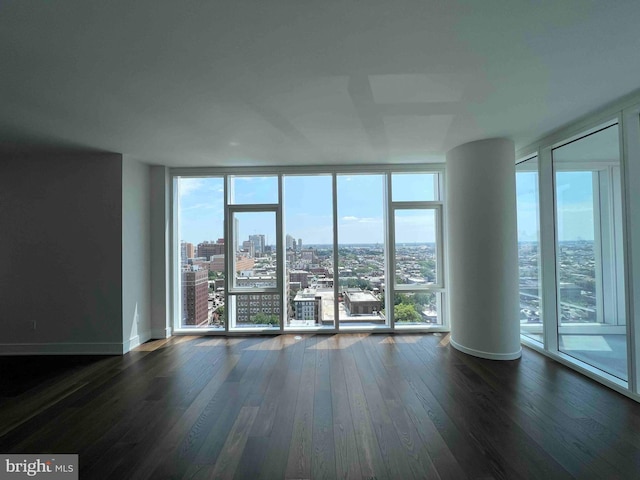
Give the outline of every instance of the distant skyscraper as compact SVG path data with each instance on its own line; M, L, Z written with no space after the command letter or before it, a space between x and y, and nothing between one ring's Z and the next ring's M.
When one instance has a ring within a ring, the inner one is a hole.
M264 253L265 251L265 235L261 234L256 234L258 235L250 235L249 237L249 241L253 243L254 247L256 253Z
M195 247L194 244L187 242L186 245L186 254L187 258L194 258L195 251Z
M233 254L236 254L239 250L239 220L238 218L234 218L233 229L232 235L234 240L233 246L234 250Z
M286 249L295 249L296 242L293 236L287 234L286 237Z
M298 243L297 247L298 251L301 251L302 249L302 240L300 237L298 240Z
M181 265L183 266L187 264L187 242L182 241L180 245L180 251Z
M255 247L252 241L244 241L242 245L242 249L245 253L246 251L250 257L254 257L255 255Z

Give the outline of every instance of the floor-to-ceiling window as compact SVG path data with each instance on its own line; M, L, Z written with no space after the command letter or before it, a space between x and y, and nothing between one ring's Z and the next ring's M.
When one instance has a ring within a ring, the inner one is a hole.
M441 192L441 176L434 173L411 174L394 172L391 176L392 189L390 225L393 236L391 278L394 284L393 309L393 320L396 328L411 328L442 323L444 274L443 261L443 238L441 224L442 211Z
M519 270L520 320L520 328L521 334L540 343L543 343L543 313L541 297L542 287L539 210L540 206L539 197L539 189L538 160L536 156L519 162L516 167L517 223Z
M230 239L226 252L228 277L227 313L230 330L245 331L249 329L266 330L279 330L282 320L283 304L280 234L281 214L278 176L246 176L228 176L227 235Z
M212 171L211 175L174 175L174 248L181 251L193 244L193 252L185 255L174 253L174 316L188 294L191 302L204 308L200 321L191 321L183 313L175 328L190 329L196 326L225 331L373 330L394 328L445 329L444 301L445 283L444 277L442 167L430 170L400 166L390 168L281 169L276 173L244 169L232 172ZM205 285L199 289L191 287L192 276Z
M383 306L387 259L385 197L386 175L377 173L368 174L346 174L337 176L338 236L338 268L337 277L339 290L338 315L341 328L372 328L389 325Z
M559 307L558 330L558 350L621 379L627 380L627 351L624 291L624 268L622 238L622 206L619 135L618 125L613 125L556 148L552 150L556 205L555 212L556 220L557 294Z
M285 263L286 267L285 277L286 317L285 329L328 328L335 328L334 307L334 250L333 246L334 230L334 220L332 204L333 192L333 179L331 174L316 174L312 175L283 175L283 195Z
M621 147L621 120L617 118L561 140L555 139L547 144L537 145L537 155L526 157L516 165L516 187L518 222L520 282L520 321L522 338L530 345L545 350L563 361L579 367L612 386L634 388L629 382L629 349L634 347L629 334L625 278L628 265L625 256L623 157Z
M177 326L187 328L225 329L225 309L226 294L225 285L224 178L220 176L194 177L183 176L174 178L175 229L176 239L174 256L176 304Z

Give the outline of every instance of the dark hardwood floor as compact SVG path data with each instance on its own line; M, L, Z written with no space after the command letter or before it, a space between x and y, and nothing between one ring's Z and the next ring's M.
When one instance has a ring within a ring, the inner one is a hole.
M521 359L510 363L482 360L454 351L444 335L390 335L343 334L264 337L180 337L150 342L122 357L0 357L0 453L78 453L81 479L242 478L251 479L358 478L423 479L632 479L640 477L640 405L526 348Z

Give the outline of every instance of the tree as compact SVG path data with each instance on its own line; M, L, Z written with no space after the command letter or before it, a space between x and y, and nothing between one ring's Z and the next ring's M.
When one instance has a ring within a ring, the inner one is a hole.
M279 317L276 315L268 315L262 312L260 312L251 317L251 323L257 324L261 324L278 325L279 323Z
M224 278L220 271L218 272L210 270L208 272L208 279L211 280L215 280L220 278Z
M434 294L430 292L429 293L423 292L425 293L421 292L419 293L415 293L414 297L413 299L415 304L424 305L429 305L433 302L434 298Z
M224 326L225 318L224 319L225 309L223 304L222 306L218 307L213 313L209 323L211 325L218 325Z
M435 276L436 262L432 259L428 259L419 262L421 275L426 278L434 278Z
M394 295L394 305L407 304L412 304L411 297L411 296L407 294L397 293L397 291Z
M421 319L420 314L416 311L414 306L410 304L400 304L394 306L394 320L399 323L406 322L419 322Z

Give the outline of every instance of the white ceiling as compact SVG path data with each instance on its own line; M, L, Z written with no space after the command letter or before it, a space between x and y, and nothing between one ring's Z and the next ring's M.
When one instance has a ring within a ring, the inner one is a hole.
M511 137L520 148L551 131L640 87L639 1L537 0L319 0L136 0L68 0L44 1L4 0L0 2L0 142L7 144L85 148L117 152L148 163L176 166L232 165L275 165L443 161L446 151L464 142L496 136Z

